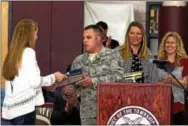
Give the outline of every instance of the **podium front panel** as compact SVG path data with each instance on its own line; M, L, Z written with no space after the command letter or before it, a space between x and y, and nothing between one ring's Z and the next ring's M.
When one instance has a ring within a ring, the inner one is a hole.
M125 122L124 124L128 123L128 120L131 121L131 118L127 118L129 117L124 114L129 114L126 112L130 111L130 116L136 115L133 113L137 111L137 114L141 113L143 115L148 118L149 121L154 121L152 117L148 116L150 115L149 113L153 114L154 118L156 118L158 122L160 125L164 125L171 124L172 110L172 90L170 85L156 84L151 84L119 83L99 83L97 89L97 124L104 125L108 123L111 125L118 124L118 119L122 116ZM117 111L122 109L122 111L124 107L128 107L130 109L128 110L117 113L116 117L112 117ZM148 112L143 111L139 109L138 108L142 108L148 111ZM142 117L138 115L138 116L137 120ZM137 108L135 108L131 108L132 106ZM132 120L132 121L134 125L133 118ZM112 119L110 123L110 118ZM152 123L155 124L155 122Z

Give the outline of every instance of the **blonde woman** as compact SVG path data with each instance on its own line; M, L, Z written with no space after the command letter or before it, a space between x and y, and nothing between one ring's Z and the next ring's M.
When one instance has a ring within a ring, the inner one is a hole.
M183 66L180 66L181 60L186 57L187 57L187 55L185 51L184 46L182 39L178 33L173 31L171 32L167 32L162 39L162 40L159 47L157 58L161 60L168 60L169 62L166 67L180 82L184 87L187 87L188 83L188 73L184 75L183 74ZM159 69L158 75L161 80L163 83L172 84L172 88L174 97L174 114L175 112L174 124L181 124L183 123L182 118L183 120L184 102L184 91L178 83L169 75L163 70L161 69Z
M139 71L143 71L144 73L144 77L140 79L137 79L136 82L141 83L145 82L146 83L156 82L157 81L156 74L157 76L156 70L156 66L149 62L149 60L154 58L147 46L146 36L145 33L144 28L141 23L134 21L132 22L131 22L129 26L125 37L125 41L123 45L120 48L120 52L125 62L124 68L124 72L126 73Z
M39 68L37 64L35 50L35 43L37 39L38 28L37 23L32 20L27 19L23 19L19 21L15 28L12 39L10 48L5 60L3 68L3 76L6 80L5 85L5 98L3 103L2 112L2 118L9 120L12 125L20 125L25 124L24 119L29 118L29 122L27 122L27 125L35 125L35 106L44 104L44 100L41 88L43 86L48 86L52 85L56 81L60 81L66 77L59 72L43 77L40 76L40 72Z

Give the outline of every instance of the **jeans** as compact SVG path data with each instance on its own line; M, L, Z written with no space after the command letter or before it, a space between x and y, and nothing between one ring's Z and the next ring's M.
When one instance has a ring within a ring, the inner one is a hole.
M33 111L33 112L20 116L10 120L10 123L13 125L36 125L36 111Z
M20 116L10 120L2 119L1 117L1 125L12 125L10 124L15 125L35 125L36 123L36 111L33 111L33 112ZM5 89L3 88L1 88L1 107L2 107L5 95Z
M5 95L5 88L1 88L1 107L2 107ZM10 121L5 119L2 119L1 117L1 125L10 125Z
M1 107L2 107L5 95L5 88L1 88Z

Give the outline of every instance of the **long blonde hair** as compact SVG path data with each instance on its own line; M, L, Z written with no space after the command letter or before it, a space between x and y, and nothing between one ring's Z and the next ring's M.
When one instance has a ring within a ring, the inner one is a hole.
M176 32L170 31L171 32L167 32L162 39L162 40L159 47L157 57L157 59L164 60L168 59L167 58L167 55L165 49L165 44L168 38L172 36L173 37L176 39L177 43L177 51L175 59L175 62L178 63L179 59L185 56L187 56L186 52L185 51L183 41L180 35Z
M147 46L146 34L145 33L143 25L141 23L134 21L132 22L131 22L128 28L126 33L125 40L124 44L120 47L120 52L122 56L124 59L129 59L127 58L131 57L132 53L131 52L131 48L129 40L129 35L128 37L131 27L135 26L133 27L139 27L137 28L141 29L143 39L142 40L141 45L140 58L143 59L147 59L149 54L149 50Z
M15 28L12 39L10 47L8 52L5 58L4 64L3 67L3 77L7 80L13 80L16 75L18 75L18 68L21 62L22 55L24 50L26 47L35 48L35 44L34 33L38 28L38 26L36 22L32 20L28 19L22 19L22 20L18 22Z

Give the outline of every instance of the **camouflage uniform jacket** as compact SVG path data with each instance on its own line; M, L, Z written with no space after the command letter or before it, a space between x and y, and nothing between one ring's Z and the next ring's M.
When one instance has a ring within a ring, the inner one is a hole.
M124 68L123 69L124 62L119 52L116 50L109 49L105 47L102 47L101 52L95 56L94 60L92 61L91 62L88 58L88 53L86 52L83 54L77 57L76 58L73 62L71 68L71 70L78 69L82 68L83 72L84 75L88 75L92 79L93 85L90 87L85 88L81 88L80 93L81 98L80 111L81 115L80 113L81 118L96 118L97 107L96 106L97 102L96 97L96 91L97 83L102 82L122 82L123 78Z

